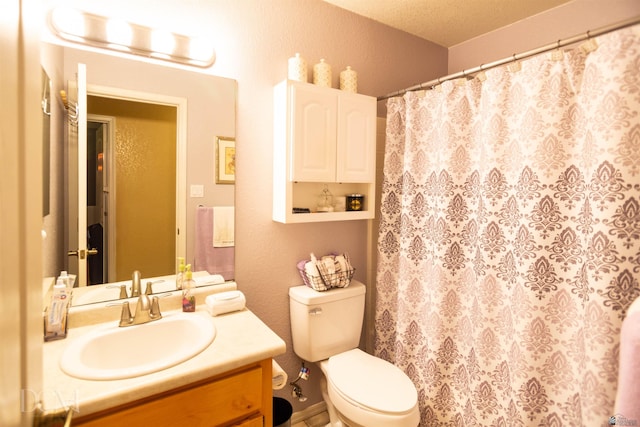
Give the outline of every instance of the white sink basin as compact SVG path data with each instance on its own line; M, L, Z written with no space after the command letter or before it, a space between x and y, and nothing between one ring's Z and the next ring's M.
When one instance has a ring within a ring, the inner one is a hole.
M117 321L109 325L70 341L61 358L60 365L63 371L73 377L91 380L111 380L135 377L159 371L174 366L191 358L207 348L214 340L216 332L212 319L195 313L170 313L161 319L140 325L119 327Z

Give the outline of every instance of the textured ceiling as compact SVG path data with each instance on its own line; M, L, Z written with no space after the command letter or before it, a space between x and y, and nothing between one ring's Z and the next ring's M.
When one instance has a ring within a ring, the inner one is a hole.
M446 47L450 47L496 29L558 6L572 0L323 0L326 2L420 37Z

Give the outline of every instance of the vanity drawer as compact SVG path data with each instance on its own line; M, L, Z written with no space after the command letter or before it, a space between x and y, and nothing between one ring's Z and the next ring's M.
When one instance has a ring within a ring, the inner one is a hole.
M92 426L114 426L118 425L137 426L230 426L234 425L251 427L263 425L263 374L261 365L250 369L207 382L152 397L122 408L116 408L84 422L81 418L73 425Z

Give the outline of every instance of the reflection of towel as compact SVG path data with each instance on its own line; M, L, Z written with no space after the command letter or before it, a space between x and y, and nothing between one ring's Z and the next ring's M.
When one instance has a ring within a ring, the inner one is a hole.
M225 282L225 280L221 275L217 274L213 275L210 275L197 277L193 278L196 287L202 286L211 285L221 284Z
M631 309L622 324L620 339L618 385L617 395L615 405L615 414L624 416L628 420L636 420L640 423L640 358L637 357L640 352L640 311L631 312Z
M234 280L234 247L213 247L212 243L213 237L213 218L214 208L199 206L196 211L195 230L195 250L194 271L206 270L210 274L221 274L225 280Z
M227 247L234 246L234 207L213 207L213 247Z

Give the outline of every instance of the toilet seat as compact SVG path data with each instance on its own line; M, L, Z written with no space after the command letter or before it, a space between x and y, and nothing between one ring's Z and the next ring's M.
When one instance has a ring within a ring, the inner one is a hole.
M370 355L358 349L353 349L330 357L327 363L329 389L334 391L339 397L353 405L381 415L394 416L401 416L417 411L417 391L410 379L396 366L382 359Z

